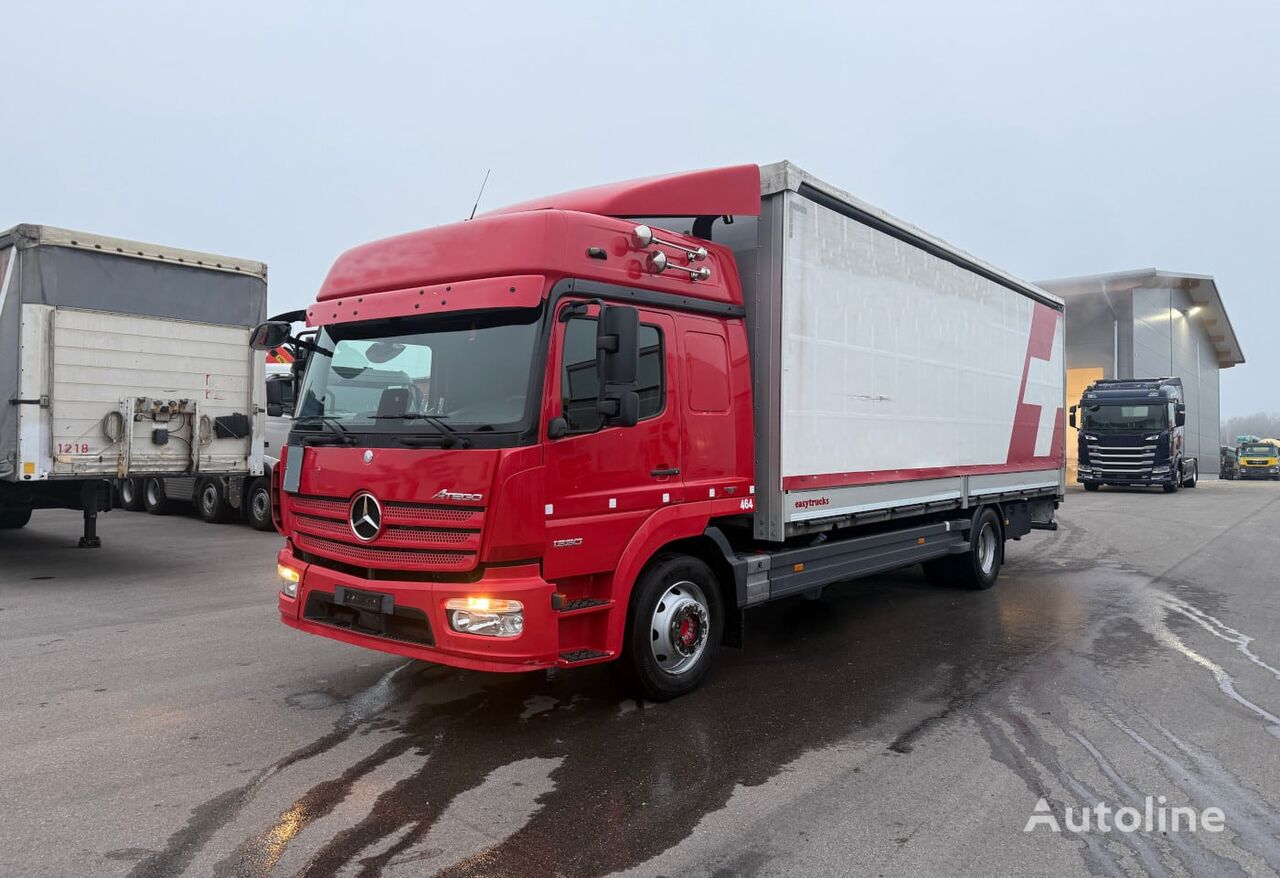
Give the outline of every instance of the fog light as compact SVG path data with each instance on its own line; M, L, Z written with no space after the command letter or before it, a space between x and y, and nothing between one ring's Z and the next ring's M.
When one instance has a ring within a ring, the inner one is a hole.
M496 599L480 597L449 598L445 604L450 627L459 632L486 636L505 637L515 637L523 632L523 604L518 600Z
M296 598L297 596L301 575L300 571L294 569L283 564L278 564L277 569L278 575L281 581L281 589L282 593L291 598Z

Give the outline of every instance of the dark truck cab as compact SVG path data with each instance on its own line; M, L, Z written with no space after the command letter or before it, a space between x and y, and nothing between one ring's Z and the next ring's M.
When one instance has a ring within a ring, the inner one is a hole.
M1078 429L1078 481L1089 491L1095 491L1102 485L1133 486L1161 486L1166 493L1176 492L1180 487L1195 487L1198 475L1198 459L1186 455L1184 441L1185 408L1182 382L1178 377L1142 379L1099 379L1087 387L1079 404L1070 408L1070 424Z

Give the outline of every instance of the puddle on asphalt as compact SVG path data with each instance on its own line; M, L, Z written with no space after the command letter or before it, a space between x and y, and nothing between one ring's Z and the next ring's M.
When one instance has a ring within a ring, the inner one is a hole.
M1122 571L1104 558L1062 562L1013 562L996 590L973 593L934 588L913 570L828 591L823 601L783 603L751 612L746 650L725 650L706 688L663 706L638 702L616 689L608 668L526 675L477 675L415 663L396 667L350 701L332 732L255 776L248 784L205 802L164 848L136 864L132 877L179 874L273 775L303 760L320 760L354 732L380 728L380 743L354 765L335 765L330 779L301 791L291 807L221 858L214 873L221 876L266 876L284 860L300 876L375 875L395 865L451 876L601 875L641 864L683 841L707 814L724 808L736 788L763 785L806 752L884 733L886 720L914 715L919 719L889 733L893 753L909 754L917 739L958 714L974 717L994 756L1025 779L1035 777L1055 759L1021 731L985 709L986 700L1048 656L1069 653L1105 661L1143 662L1154 651L1172 648L1216 676L1221 690L1246 706L1252 704L1183 641L1168 620L1206 630L1275 674L1253 651L1249 638L1219 620L1208 595L1150 589L1148 578ZM500 803L488 818L466 817L469 798ZM302 693L293 706L320 708L327 693ZM372 801L350 814L348 800L359 787ZM1092 849L1085 858L1100 867L1109 861ZM1156 853L1137 848L1137 860L1147 863Z

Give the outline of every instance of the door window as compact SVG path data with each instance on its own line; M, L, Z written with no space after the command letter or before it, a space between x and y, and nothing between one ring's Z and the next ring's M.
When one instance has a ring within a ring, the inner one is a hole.
M597 323L594 318L573 318L566 323L561 381L562 414L568 423L570 434L593 432L600 429L604 418L596 410L599 388L596 345ZM663 411L665 396L665 373L661 331L655 326L642 323L639 328L639 366L636 390L640 398L639 416L641 420L654 417Z

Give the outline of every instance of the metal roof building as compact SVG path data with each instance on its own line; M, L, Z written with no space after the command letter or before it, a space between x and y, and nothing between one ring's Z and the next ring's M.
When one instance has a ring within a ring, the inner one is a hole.
M1066 300L1067 405L1077 403L1084 388L1096 378L1135 378L1173 376L1181 378L1186 392L1187 418L1185 440L1189 454L1198 456L1201 476L1217 477L1219 469L1219 371L1246 361L1217 287L1212 276L1164 271L1153 268L1043 281L1038 284ZM1068 466L1074 468L1076 445L1075 431L1067 427Z

